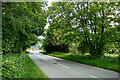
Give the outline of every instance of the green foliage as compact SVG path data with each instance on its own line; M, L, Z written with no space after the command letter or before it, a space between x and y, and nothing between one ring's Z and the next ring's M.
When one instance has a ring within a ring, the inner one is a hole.
M3 79L14 78L32 78L30 79L35 78L47 78L45 74L42 72L38 66L36 66L36 64L29 58L28 54L22 53L23 54L19 54L13 53L15 54L12 53L8 53L10 54L7 54L3 56L2 65L2 77Z
M94 58L90 55L86 54L82 55L78 54L67 53L55 52L49 53L45 52L41 52L41 53L56 57L65 59L78 62L86 64L93 66L99 67L107 69L112 70L119 72L120 72L119 69L119 68L118 62L119 64L118 56L119 58L118 54L113 54L109 55L111 54L106 54L104 55L100 58Z
M34 3L30 2L11 2L7 3L9 2L5 2L3 3L2 12L2 49L4 54L7 53L22 53L20 52L24 51L33 44L37 43L38 39L37 41L37 36L42 34L47 21L46 20L46 14L44 10L42 10L43 3L41 2L42 3L32 2Z
M118 22L118 13L115 12L119 10L118 7L119 7L118 2L113 2L109 3L105 2L74 2L76 3L70 2L59 2L57 3L53 3L51 7L49 7L48 13L49 21L50 19L50 24L49 28L53 30L54 31L50 33L54 36L57 36L57 42L61 41L62 43L71 45L69 44L75 43L76 48L82 53L84 53L88 52L92 55L98 55L98 54L102 56L105 51L110 50L112 49L106 46L111 44L115 46L113 42L119 42L118 39L118 32L117 30L118 26L116 25L112 25L109 23L113 22L113 24L117 22ZM55 42L56 41L52 40L53 41ZM72 47L72 46L73 45L69 46ZM117 48L115 49L120 49L118 48ZM79 43L79 47L78 45Z
M46 38L43 42L43 45L42 46L44 49L45 50L49 53L50 52L65 52L65 53L69 51L68 49L68 45L64 43L58 39L58 34L59 36L60 31L58 31L54 30L50 28L48 29L47 30L45 34L44 34Z
M68 52L68 46L64 44L56 45L51 44L53 43L46 43L48 44L44 43L43 46L45 51L46 50L48 53L53 52L57 52L55 51L62 52Z
M0 55L0 80L2 77L2 55Z

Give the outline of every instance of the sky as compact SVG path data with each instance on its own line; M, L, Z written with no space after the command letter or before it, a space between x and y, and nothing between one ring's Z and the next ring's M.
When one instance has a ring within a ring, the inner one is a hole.
M52 1L55 1L53 0L48 0L48 6L44 7L47 9L48 9L48 7L52 5ZM48 29L49 23L48 23L46 25L44 28L44 29ZM47 19L47 23L48 22L48 17Z
M38 39L45 39L45 37L43 36L38 36Z
M48 26L51 24L47 23L45 27L44 28L44 29L48 29ZM48 19L47 17L47 21L48 23Z
M54 0L48 0L48 6L44 7L47 9L48 9L48 7L52 5L52 1ZM38 36L38 39L45 39L45 37L43 36ZM47 23L45 27L44 28L44 29L48 29L48 26L51 24ZM47 17L47 21L48 23L48 19Z

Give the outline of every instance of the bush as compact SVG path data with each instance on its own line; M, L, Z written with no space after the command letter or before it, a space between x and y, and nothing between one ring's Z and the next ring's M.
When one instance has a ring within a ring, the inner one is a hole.
M46 44L48 43L44 43L42 47L45 49L43 50L47 50L45 51L49 53L52 52L62 52L66 53L69 52L68 46L64 44L56 45L54 45L51 43Z
M2 76L3 80L5 79L5 80L9 78L47 78L45 74L41 71L39 67L36 65L35 64L29 57L28 54L24 54L24 53L19 54L13 53L15 54L11 53L7 53L9 54L5 54L3 57L2 64Z

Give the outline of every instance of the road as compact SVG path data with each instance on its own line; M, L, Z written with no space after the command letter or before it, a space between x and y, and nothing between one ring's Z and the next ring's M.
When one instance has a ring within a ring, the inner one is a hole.
M75 78L79 79L81 78L82 80L86 79L90 80L87 78L91 78L91 80L94 80L92 79L97 80L118 80L117 77L118 79L118 75L119 73L112 71L99 68L94 67L79 63L75 62L62 59L54 57L47 55L45 55L38 52L40 51L35 50L31 50L30 53L32 54L29 54L30 58L34 61L37 66L40 67L41 70L50 78ZM113 78L111 79L106 79L108 78Z

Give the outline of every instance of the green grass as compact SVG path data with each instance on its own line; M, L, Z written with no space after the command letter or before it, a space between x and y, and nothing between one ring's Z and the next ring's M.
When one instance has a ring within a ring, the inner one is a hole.
M1 80L2 76L2 55L0 55L0 80Z
M114 55L116 54L111 55L113 54L109 55L106 54L104 55L100 58L94 58L89 54L82 55L78 54L66 53L56 52L48 53L44 51L41 52L41 53L52 56L65 59L68 60L74 61L86 64L93 66L94 66L106 69L113 70L119 72L120 72L118 68L119 68L118 62L119 64L118 55L119 54Z
M6 78L48 78L40 69L36 64L35 66L35 63L29 58L28 54L23 53L19 54L13 53L15 54L11 53L8 53L10 54L7 54L3 56L2 65L3 66L2 69L2 73L3 79Z

